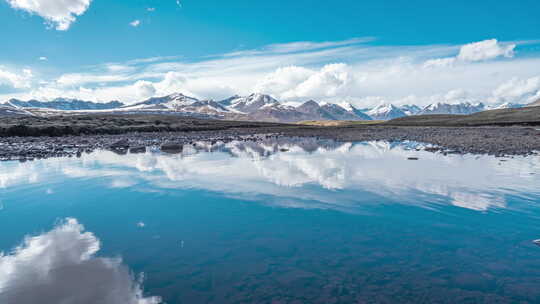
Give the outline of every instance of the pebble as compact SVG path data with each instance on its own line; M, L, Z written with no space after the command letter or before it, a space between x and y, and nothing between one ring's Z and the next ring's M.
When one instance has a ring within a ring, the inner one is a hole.
M337 140L346 142L353 141L401 141L405 140L432 144L423 150L430 152L447 154L486 154L502 157L520 155L524 156L536 154L540 151L540 132L523 132L524 127L463 127L441 128L415 127L382 127L345 128L291 128L287 129L279 128L250 128L204 131L180 132L144 132L115 135L97 135L53 137L0 137L0 161L18 160L25 161L54 157L68 157L73 156L80 157L84 154L100 149L107 149L121 155L129 153L145 153L147 147L161 147L162 151L170 153L181 153L184 145L190 145L197 146L197 143L206 142L212 146L233 141L260 141L270 138L293 137L306 137Z

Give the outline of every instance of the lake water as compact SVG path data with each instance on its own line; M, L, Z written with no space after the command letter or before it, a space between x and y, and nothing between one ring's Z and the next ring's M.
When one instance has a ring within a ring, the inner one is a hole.
M151 149L142 154L118 155L104 150L74 158L0 163L0 266L0 303L373 303L540 303L540 247L531 242L540 237L540 157L495 158L490 156L448 155L423 151L424 146L414 143L340 143L310 138L262 142L200 143L195 147L187 145L181 154L167 154Z

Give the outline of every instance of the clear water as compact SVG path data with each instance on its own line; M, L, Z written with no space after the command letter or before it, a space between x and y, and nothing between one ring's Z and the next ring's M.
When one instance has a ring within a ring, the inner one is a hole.
M0 276L0 303L94 303L389 303L540 303L540 247L531 242L540 237L540 157L495 158L490 156L443 155L422 151L422 146L412 143L337 143L310 139L259 143L241 142L206 144L186 148L182 154L165 154L155 151L139 154L118 155L103 151L75 158L0 163Z

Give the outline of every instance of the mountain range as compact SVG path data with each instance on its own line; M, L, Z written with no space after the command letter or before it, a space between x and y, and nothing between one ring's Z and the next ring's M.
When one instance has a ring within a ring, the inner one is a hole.
M11 99L4 104L8 106L10 105L17 108L45 108L68 111L73 110L101 110L112 109L124 106L124 104L117 101L113 101L105 103L97 103L89 101L84 101L75 99L57 98L51 101L42 101L34 100L24 101L16 99Z
M406 105L398 106L391 104L382 104L370 109L359 109L348 103L337 104L329 103L321 104L313 100L307 101L299 105L292 105L284 104L269 95L257 93L246 96L240 96L236 95L220 101L208 100L201 100L178 93L165 96L149 98L143 101L128 105L115 101L104 103L99 103L74 99L57 98L51 101L42 101L34 100L24 101L16 99L11 99L0 105L0 115L32 115L32 110L41 109L41 111L52 110L62 111L132 113L162 113L188 115L221 119L262 121L291 123L312 120L348 120L352 121L371 120L387 120L414 115L437 114L451 114L462 115L480 112L485 110L523 107L519 104L504 103L494 107L488 107L481 103L463 102L454 104L439 102L423 107L415 105Z

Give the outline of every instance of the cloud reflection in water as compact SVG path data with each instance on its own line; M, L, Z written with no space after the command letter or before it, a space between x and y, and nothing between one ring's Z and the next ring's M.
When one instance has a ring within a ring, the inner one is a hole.
M113 304L123 303L130 304L154 304L162 302L159 297L144 297L141 285L142 279L136 280L120 258L107 258L94 256L100 249L100 242L93 233L84 231L84 227L74 218L68 218L50 231L36 236L27 236L21 245L17 247L9 254L0 253L0 303L12 304L56 304L60 303L73 304L92 304L96 303Z
M155 153L119 155L103 151L84 156L80 159L58 160L45 160L40 162L0 164L0 166L13 166L12 171L19 172L14 177L0 176L0 185L7 187L33 179L39 180L39 174L57 174L74 178L108 178L108 187L130 187L134 190L142 190L140 183L155 189L194 188L218 192L226 195L288 207L315 208L329 208L352 212L356 209L390 199L397 203L427 206L443 203L479 211L485 211L491 208L506 208L506 195L527 193L537 195L540 187L540 175L533 173L540 172L540 160L538 156L512 158L505 161L490 156L454 155L445 156L421 150L422 146L414 143L369 142L365 143L339 143L327 140L305 139L286 140L280 139L261 142L238 142L210 144L200 142L196 147L186 146L182 154L169 154ZM420 157L417 161L406 160L410 156Z

